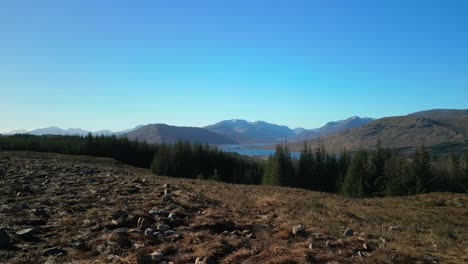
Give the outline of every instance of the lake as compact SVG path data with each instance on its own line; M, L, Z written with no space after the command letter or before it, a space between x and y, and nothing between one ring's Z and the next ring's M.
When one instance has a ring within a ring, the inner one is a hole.
M237 153L241 155L252 156L270 156L270 155L275 153L275 149L263 149L257 148L255 147L274 145L274 143L263 143L261 144L236 144L220 145L216 146L221 150L225 152L232 152ZM300 152L295 151L291 151L291 156L294 157L299 157L300 153Z

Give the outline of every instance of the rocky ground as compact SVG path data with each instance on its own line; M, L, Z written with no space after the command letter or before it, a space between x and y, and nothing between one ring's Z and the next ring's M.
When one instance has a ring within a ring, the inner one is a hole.
M368 199L351 199L335 195L288 188L236 185L204 181L157 177L147 170L134 168L109 159L24 152L0 152L0 263L308 263L468 263L468 194L431 194L408 197Z

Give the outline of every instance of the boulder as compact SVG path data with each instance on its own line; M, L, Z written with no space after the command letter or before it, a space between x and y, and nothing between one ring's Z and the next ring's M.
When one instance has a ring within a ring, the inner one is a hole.
M350 228L346 228L345 232L344 230L344 235L347 237L352 236L354 235L354 231Z
M293 226L293 228L292 233L296 236L305 236L306 234L306 230L304 226L300 224L298 225Z
M147 228L144 233L145 236L150 237L156 232L156 230L152 228Z
M35 239L38 234L40 233L39 230L38 230L34 228L26 228L28 229L23 229L17 232L16 231L16 235L20 237L22 239L26 240L30 240Z
M170 194L165 194L163 197L163 202L172 202L173 200Z
M137 228L140 230L146 230L149 226L150 224L148 220L143 217L140 217L138 220L137 224Z
M158 230L164 232L170 230L170 226L168 225L163 224L159 224L157 227Z
M126 220L128 217L128 213L122 210L118 210L116 211L111 214L111 218L117 220Z

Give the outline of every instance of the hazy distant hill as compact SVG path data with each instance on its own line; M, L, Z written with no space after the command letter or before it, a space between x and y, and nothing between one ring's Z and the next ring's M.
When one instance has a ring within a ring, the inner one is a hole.
M338 132L361 126L376 119L366 117L362 118L357 116L354 116L344 120L329 122L324 126L318 129L306 130L298 134L291 139L291 141L302 141L315 138L322 137Z
M230 120L225 120L212 125L206 126L205 128L213 132L227 136L240 143L266 143L279 142L295 135L294 131L286 126L279 125L268 123L263 121L249 122L245 120L235 119Z
M85 136L90 133L99 136L103 135L107 136L114 135L121 135L135 130L142 127L144 125L139 125L134 128L116 132L109 130L90 131L84 130L80 128L75 128L63 129L59 127L51 126L51 127L35 129L30 131L23 129L17 129L7 133L3 133L6 135L20 134L43 135L74 135Z
M52 127L43 128L32 130L27 132L27 134L36 135L86 135L90 132L79 128L75 128L63 129L58 127L50 126Z
M172 126L164 124L150 124L123 135L132 140L142 141L150 143L174 143L180 140L185 141L189 141L194 143L211 144L234 144L238 142L228 137L203 128L193 127L184 127Z
M367 147L374 146L379 138L384 146L397 149L406 150L410 150L422 144L424 144L435 151L449 147L454 150L466 149L468 144L468 110L448 110L438 109L414 113L404 116L387 117L375 120L362 126L334 134L324 137L319 140L310 140L308 144L316 145L320 142L324 144L327 149L336 152L345 147L349 150L357 150L360 146ZM302 143L291 143L293 149L298 149L302 147Z

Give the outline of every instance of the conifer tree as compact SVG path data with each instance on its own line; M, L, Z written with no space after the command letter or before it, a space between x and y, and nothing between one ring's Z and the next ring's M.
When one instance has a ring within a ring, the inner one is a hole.
M286 144L278 144L276 147L275 153L269 157L266 168L264 177L262 183L268 185L286 186L291 185L291 182L294 176L294 171L290 152Z

